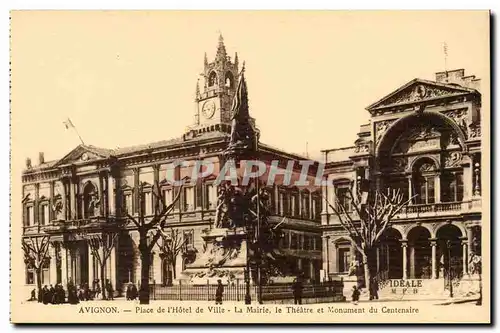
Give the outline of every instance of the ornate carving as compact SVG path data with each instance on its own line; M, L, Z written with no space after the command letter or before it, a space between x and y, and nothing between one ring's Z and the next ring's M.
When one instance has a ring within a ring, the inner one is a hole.
M472 124L469 127L469 138L480 138L481 136L481 126L479 122Z
M434 98L443 96L448 95L452 95L456 93L453 89L445 89L440 87L436 87L428 85L419 84L412 87L406 89L392 97L383 102L382 106L407 103L417 102L426 99Z
M355 144L356 144L355 149L355 153L367 153L370 151L371 145L371 141L367 141L357 140Z
M377 122L375 125L376 142L379 143L383 135L387 130L389 127L395 120L384 120L386 121Z
M462 154L459 152L453 152L449 153L445 153L444 160L445 167L452 167L456 166L461 163L462 158Z
M401 157L398 157L393 159L393 163L392 167L394 171L399 172L404 172L406 168L407 164L407 162L405 158Z
M433 171L434 169L434 164L429 162L424 162L419 168L420 172L426 172Z
M468 133L467 118L467 109L460 109L456 110L453 110L444 112L445 115L453 119L456 124L460 127L465 135L469 134Z

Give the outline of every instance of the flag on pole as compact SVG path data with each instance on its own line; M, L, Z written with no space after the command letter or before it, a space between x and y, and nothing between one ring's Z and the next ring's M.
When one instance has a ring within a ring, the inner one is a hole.
M72 128L76 128L75 127L70 119L71 118L67 118L67 120L62 123L64 124L66 129Z
M83 145L84 143L84 142L77 130L75 125L72 122L69 117L63 123L66 129L67 130L71 128L74 130L80 140Z

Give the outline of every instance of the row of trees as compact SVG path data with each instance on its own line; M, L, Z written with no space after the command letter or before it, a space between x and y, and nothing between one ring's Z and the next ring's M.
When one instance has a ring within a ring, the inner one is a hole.
M165 258L170 265L175 276L176 259L185 244L185 240L182 233L177 229L166 226L167 216L172 212L180 197L182 186L178 188L177 193L171 204L167 205L159 184L155 183L152 190L154 212L153 216L146 216L141 202L137 216L127 214L128 220L134 224L139 234L139 249L141 261L141 282L139 294L140 304L149 304L149 272L151 264L151 254L156 243L160 250L160 255ZM76 232L88 241L90 251L98 263L101 277L105 276L105 270L112 252L115 247L124 222L112 225L106 224L98 226L89 225L88 228L82 227ZM25 264L33 269L36 279L38 294L38 301L41 302L42 278L42 271L44 266L50 259L49 250L50 246L56 246L48 233L41 236L29 236L23 238L22 243ZM105 279L101 278L102 298L106 299Z

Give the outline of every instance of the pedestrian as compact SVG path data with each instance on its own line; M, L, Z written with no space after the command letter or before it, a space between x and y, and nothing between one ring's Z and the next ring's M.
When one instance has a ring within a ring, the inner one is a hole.
M352 302L356 305L357 305L359 301L360 293L359 288L358 290L357 286L353 286L352 298Z
M215 304L219 304L222 305L223 296L224 288L220 279L218 279L217 282L218 283L216 291L215 300Z
M303 287L302 284L301 279L297 278L295 278L292 286L294 299L294 304L302 304L302 291Z
M109 279L106 279L106 285L107 299L109 300L113 300L113 288Z
M44 305L49 304L51 300L50 293L49 289L48 288L45 284L42 290L42 301Z
M378 283L376 279L377 278L373 278L370 283L369 293L370 295L370 300L377 299L378 301Z
M94 282L94 298L97 299L98 299L101 293L101 290L100 283L99 279L96 279Z
M35 288L33 289L32 289L31 293L31 297L29 301L36 301L36 292Z

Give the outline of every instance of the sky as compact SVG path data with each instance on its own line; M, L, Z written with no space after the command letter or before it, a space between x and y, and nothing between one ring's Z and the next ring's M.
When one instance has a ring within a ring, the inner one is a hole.
M37 165L38 152L44 152L46 160L60 159L80 143L78 136L64 127L63 122L69 116L86 144L107 148L123 147L178 137L193 123L195 108L194 98L196 82L203 70L204 52L211 62L216 52L219 34L223 35L227 53L233 57L237 51L240 62L245 61L250 111L262 133L261 141L289 152L304 153L307 145L310 156L319 158L319 150L353 145L360 126L370 120L366 107L414 78L433 79L436 71L459 68L483 78L489 73L487 12L337 12L333 11L313 12L112 12L33 12L13 12L11 23L11 85L12 165L23 167L27 156ZM445 41L449 49L446 63L443 47Z

